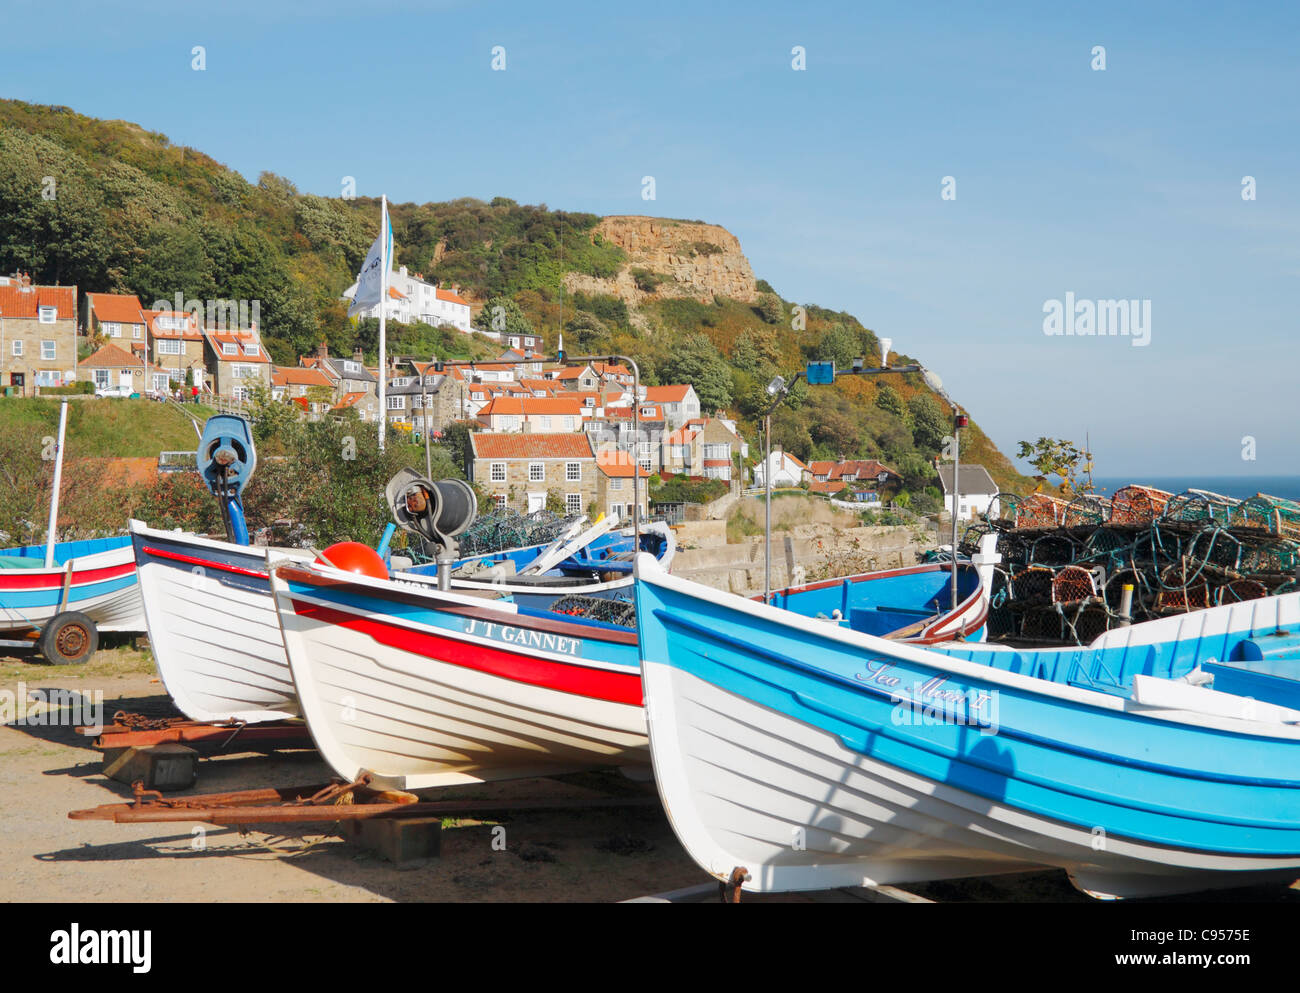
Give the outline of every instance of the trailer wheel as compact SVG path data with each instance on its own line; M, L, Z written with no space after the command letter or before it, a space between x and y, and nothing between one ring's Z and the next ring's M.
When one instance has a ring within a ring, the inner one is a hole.
M67 665L84 663L93 656L98 647L99 636L95 623L84 614L76 611L59 613L43 627L37 644L41 654L53 665Z

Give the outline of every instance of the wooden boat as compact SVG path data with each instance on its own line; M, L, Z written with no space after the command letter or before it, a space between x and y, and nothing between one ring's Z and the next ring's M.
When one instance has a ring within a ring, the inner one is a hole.
M389 579L349 574L319 566L289 563L273 567L271 581L298 702L319 750L335 772L351 781L366 771L388 787L414 790L467 782L532 776L600 766L646 766L649 758L636 635L634 629L453 591L444 592L402 576ZM948 572L934 566L891 571L778 592L777 597L790 611L806 610L813 624L833 628L842 623L879 629L907 627L914 638L956 637L964 619L971 638L983 634L979 575L968 564L959 571L959 616L952 622L934 605L948 595Z
M144 629L141 600L128 536L55 543L52 565L45 566L46 545L33 545L0 550L0 632L24 633L39 629L38 647L48 660L57 663L81 662L93 654L98 641L97 631L136 631Z
M719 592L664 573L644 557L637 563L637 617L655 777L675 832L697 863L721 880L745 868L750 891L779 891L909 882L1048 866L1066 869L1076 886L1099 897L1144 896L1297 878L1300 868L1300 708L1294 661L1300 654L1300 593L1223 606L1109 631L1087 649L1016 650L984 645L911 646Z

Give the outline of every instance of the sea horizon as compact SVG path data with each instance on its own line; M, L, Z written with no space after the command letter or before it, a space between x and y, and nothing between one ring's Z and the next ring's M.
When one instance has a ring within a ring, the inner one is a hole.
M1110 496L1119 488L1132 484L1147 485L1176 494L1191 489L1206 490L1236 499L1244 499L1259 493L1300 502L1300 475L1243 475L1239 476L1183 474L1179 475L1123 476L1093 476L1093 487L1101 495Z

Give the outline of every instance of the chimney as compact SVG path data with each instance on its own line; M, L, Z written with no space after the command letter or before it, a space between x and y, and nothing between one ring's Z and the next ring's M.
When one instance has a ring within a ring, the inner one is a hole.
M322 341L318 346L316 352L316 357L323 359L328 358L328 347L326 342Z
M404 265L399 268L400 275L404 278L408 276L408 267Z
M356 348L353 354L353 360L359 364L363 364L364 360L363 352L360 348Z

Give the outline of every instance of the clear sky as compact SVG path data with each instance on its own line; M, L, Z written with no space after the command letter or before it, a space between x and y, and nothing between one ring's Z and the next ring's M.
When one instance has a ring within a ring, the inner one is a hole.
M207 153L252 178L269 169L320 195L339 195L343 176L355 176L359 193L409 202L495 196L602 214L643 213L716 222L737 234L752 264L785 298L849 311L933 368L1006 453L1039 434L1092 441L1099 474L1300 474L1295 335L1300 288L1300 5L1289 3L725 3L354 2L53 2L0 12L0 95L133 121ZM1150 339L1045 335L1044 306L1070 292L1078 300L1150 300ZM642 177L655 176L656 200L642 200ZM492 70L493 46L505 47L505 71ZM193 70L193 46L204 46L206 69ZM793 47L804 47L806 70L792 69ZM941 198L943 177L955 179L956 199ZM1254 438L1256 460L1243 461L1243 437ZM1256 199L1242 199L1245 176L1254 177ZM1105 70L1095 70L1094 46L1105 46Z

